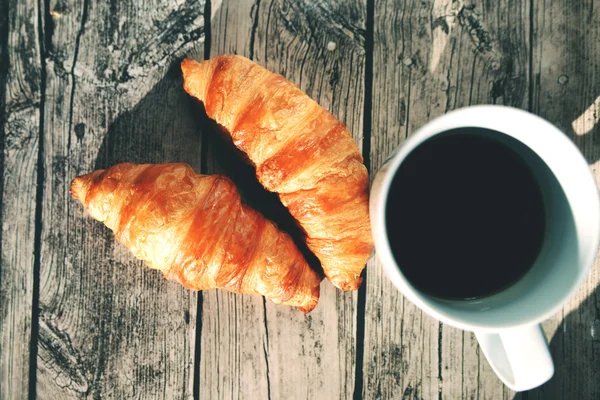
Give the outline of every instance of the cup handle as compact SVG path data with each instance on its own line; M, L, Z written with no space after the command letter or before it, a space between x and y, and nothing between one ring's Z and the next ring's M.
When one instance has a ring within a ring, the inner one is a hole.
M519 327L496 333L475 332L478 342L489 363L499 378L511 389L517 391L525 391L541 385L550 379L554 372L554 366L545 337L539 324L530 326Z

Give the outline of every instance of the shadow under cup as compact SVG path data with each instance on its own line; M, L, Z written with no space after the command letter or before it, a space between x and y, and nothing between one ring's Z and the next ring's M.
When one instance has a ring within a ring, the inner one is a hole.
M588 268L587 261L582 260L582 251L587 253L590 238L581 237L582 231L577 229L577 221L573 210L587 206L585 195L574 191L569 197L565 189L574 183L572 178L573 172L554 164L550 166L543 158L542 152L536 153L527 145L511 136L498 132L494 138L515 151L528 165L540 187L544 204L546 225L543 242L537 258L532 267L516 282L500 292L486 297L466 300L450 300L433 297L418 290L406 280L408 284L429 312L446 322L463 328L494 329L513 327L525 324L540 322L555 312L580 283ZM565 148L548 146L543 149L549 156L551 151L560 154ZM549 162L569 162L570 158L549 157ZM572 149L566 150L579 152L571 143Z

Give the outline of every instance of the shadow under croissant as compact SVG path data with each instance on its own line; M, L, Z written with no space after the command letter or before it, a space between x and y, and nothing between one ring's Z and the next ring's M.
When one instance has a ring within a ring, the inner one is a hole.
M311 267L322 277L324 276L320 262L305 244L304 232L280 201L277 194L265 190L256 178L254 167L245 162L245 156L235 148L224 129L208 118L202 105L194 100L184 92L182 76L179 67L179 62L175 62L168 72L139 102L134 108L123 113L111 123L101 146L94 168L104 169L120 162L149 163L161 163L182 162L190 164L195 171L205 174L224 174L231 178L236 185L243 201L277 224L280 229L289 233Z

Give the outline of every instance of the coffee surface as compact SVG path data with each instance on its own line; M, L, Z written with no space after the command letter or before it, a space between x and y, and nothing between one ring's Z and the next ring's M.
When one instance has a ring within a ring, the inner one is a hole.
M393 180L386 208L386 223L392 252L403 274L418 289L432 296L450 299L467 299L487 296L498 292L519 280L533 265L542 245L545 228L544 205L541 191L532 172L524 160L508 145L497 140L501 135L505 141L515 141L504 134L479 128L461 128L436 136L417 147L402 163Z

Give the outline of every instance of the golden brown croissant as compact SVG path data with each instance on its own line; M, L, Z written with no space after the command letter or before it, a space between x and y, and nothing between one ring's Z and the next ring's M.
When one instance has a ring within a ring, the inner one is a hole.
M338 120L283 77L271 72L243 57L227 55L199 63L188 58L181 63L185 91L204 104L207 114L228 131L236 147L244 152L256 169L257 178L267 190L278 193L281 200L306 233L307 245L321 261L325 274L334 285L344 290L356 290L361 282L360 274L373 250L368 211L368 175L361 155L344 124Z
M75 178L71 185L71 196L81 201L91 216L104 223L114 232L118 241L128 247L136 257L145 261L149 267L161 270L166 278L177 281L187 288L197 290L220 288L240 293L260 294L276 303L297 306L306 313L316 306L319 296L320 278L308 265L288 234L278 230L276 226L254 210L242 204L234 184L226 177L219 175L198 175L186 164L137 165L130 163L124 163Z

